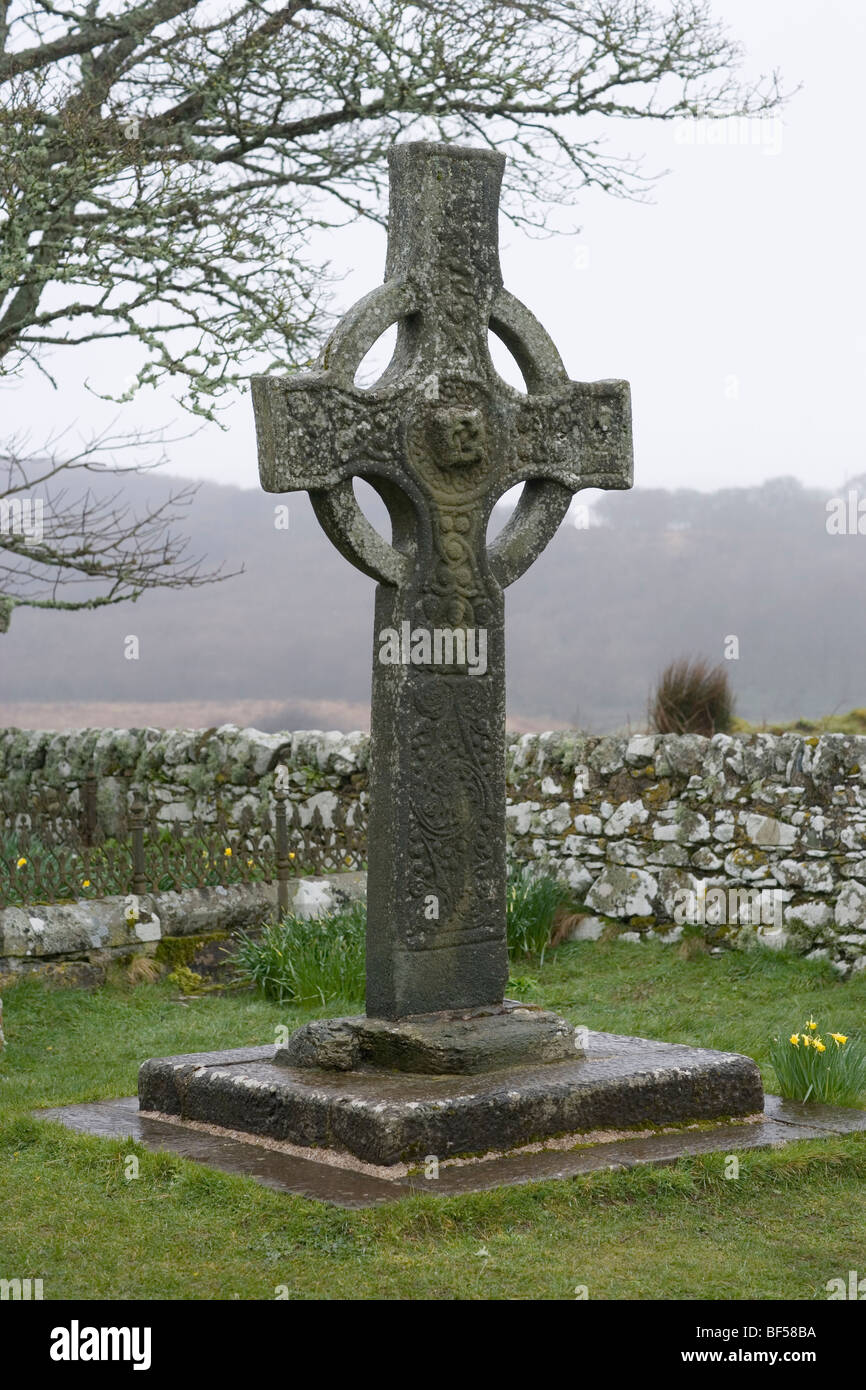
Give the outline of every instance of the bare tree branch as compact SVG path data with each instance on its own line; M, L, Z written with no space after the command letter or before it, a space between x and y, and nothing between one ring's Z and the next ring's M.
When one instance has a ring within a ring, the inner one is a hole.
M742 84L740 47L712 16L708 0L423 0L408 7L400 0L226 0L217 13L199 0L149 0L126 7L102 0L78 6L7 0L0 15L0 375L16 374L51 350L119 333L138 342L143 360L132 391L170 374L185 381L184 404L212 420L219 397L243 382L254 358L285 371L310 360L327 319L329 280L308 249L315 230L358 215L382 219L386 149L404 137L483 140L510 154L506 206L516 221L543 227L552 201L571 205L588 187L639 199L653 184L636 159L612 151L602 132L627 120L767 115L784 100L776 73Z
M55 437L34 453L20 436L9 440L0 451L0 633L8 630L11 613L18 607L82 610L136 600L151 588L193 588L233 576L222 569L206 571L202 559L188 556L188 540L171 529L191 504L199 487L184 485L139 514L122 498L124 473L142 474L165 463L164 439L158 431L131 436L106 433L85 442L74 453L63 453ZM119 487L107 493L71 486L80 474L116 477ZM150 462L138 459L118 469L118 455L126 451L134 456L158 444L163 451Z

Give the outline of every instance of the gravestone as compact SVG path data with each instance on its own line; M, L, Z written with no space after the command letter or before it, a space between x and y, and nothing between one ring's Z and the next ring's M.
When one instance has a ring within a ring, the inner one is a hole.
M626 382L571 382L550 339L533 315L503 287L498 254L499 191L505 159L496 152L421 142L396 146L391 153L391 198L385 283L358 303L339 324L311 372L253 379L261 484L272 492L306 489L328 538L353 565L376 580L371 728L366 1015L306 1024L266 1058L261 1051L151 1060L140 1071L141 1108L342 1151L365 1161L390 1164L422 1155L482 1152L594 1126L753 1113L762 1107L760 1076L751 1059L577 1031L554 1013L506 999L505 678L503 590L533 563L556 531L577 489L632 486L630 399ZM380 380L368 389L354 383L359 364L382 333L398 324L394 357ZM352 478L365 478L385 501L391 520L391 543L377 533L356 502ZM501 380L489 355L491 330L509 348L525 379L525 394ZM492 544L485 539L491 511L503 492L521 482L524 490L510 520Z

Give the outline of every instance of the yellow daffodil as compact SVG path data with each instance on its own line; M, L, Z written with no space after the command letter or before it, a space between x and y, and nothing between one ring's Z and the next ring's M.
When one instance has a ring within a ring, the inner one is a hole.
M289 852L289 856L288 854L289 859L294 859L295 857L295 853L293 852Z
M89 879L82 881L82 886L83 888L87 888L91 886L91 881Z
M819 1039L814 1041L813 1045L819 1053L823 1053L826 1049L826 1045Z
M224 851L224 857L232 857L232 850L230 847L226 847Z
M26 858L22 857L17 860L16 868L20 868L26 866L28 862Z
M799 1034L795 1033L790 1036L790 1043L795 1046L799 1046Z
M847 1035L843 1035L840 1033L831 1033L830 1035L837 1045L843 1045L848 1041Z
M802 1034L804 1046L808 1048L811 1044L811 1038L806 1034Z
M811 1017L806 1026L811 1031L815 1031L817 1028L817 1024Z

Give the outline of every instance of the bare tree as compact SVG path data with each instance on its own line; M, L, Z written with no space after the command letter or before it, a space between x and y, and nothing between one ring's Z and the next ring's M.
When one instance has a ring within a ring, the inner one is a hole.
M51 440L34 458L25 439L13 438L0 451L0 633L8 631L12 613L18 607L83 610L137 600L149 588L191 588L231 576L221 569L205 571L202 560L187 555L188 541L171 529L196 495L196 484L173 490L161 503L138 514L123 500L121 487L110 493L73 485L83 476L112 473L118 480L124 475L105 466L103 453L116 464L119 453L136 452L154 442L153 437L142 433L131 436L102 435L82 445L75 453L60 454ZM149 464L137 462L122 471L141 473L166 461L164 454Z
M167 376L181 379L186 408L212 420L220 396L243 381L253 356L264 370L288 370L310 360L322 321L327 278L308 248L314 231L362 215L381 219L386 149L400 136L476 139L510 154L506 207L515 219L543 225L546 208L593 185L615 195L641 197L651 185L637 160L612 153L597 129L602 121L762 115L782 101L776 74L741 83L742 52L703 0L675 0L661 8L644 0L394 0L227 0L217 5L199 0L0 0L0 377L14 377L29 364L48 374L47 357L54 348L129 337L141 347L141 365L123 399ZM148 573L143 552L133 552L131 574ZM120 601L112 574L108 602Z

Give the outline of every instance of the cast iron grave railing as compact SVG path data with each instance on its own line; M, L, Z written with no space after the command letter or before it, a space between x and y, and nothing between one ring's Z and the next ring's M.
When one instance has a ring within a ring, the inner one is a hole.
M208 806L196 805L202 816L167 822L159 819L159 806L145 788L131 784L124 789L123 805L127 808L115 835L107 835L98 822L96 778L89 778L64 793L43 784L31 784L18 811L0 823L0 907L213 887L256 882L277 883L279 911L288 909L288 881L296 875L319 875L366 867L366 834L361 803L339 801L324 814L317 803L311 807L290 800L286 790L278 786L256 809L247 804L232 818L219 800Z

